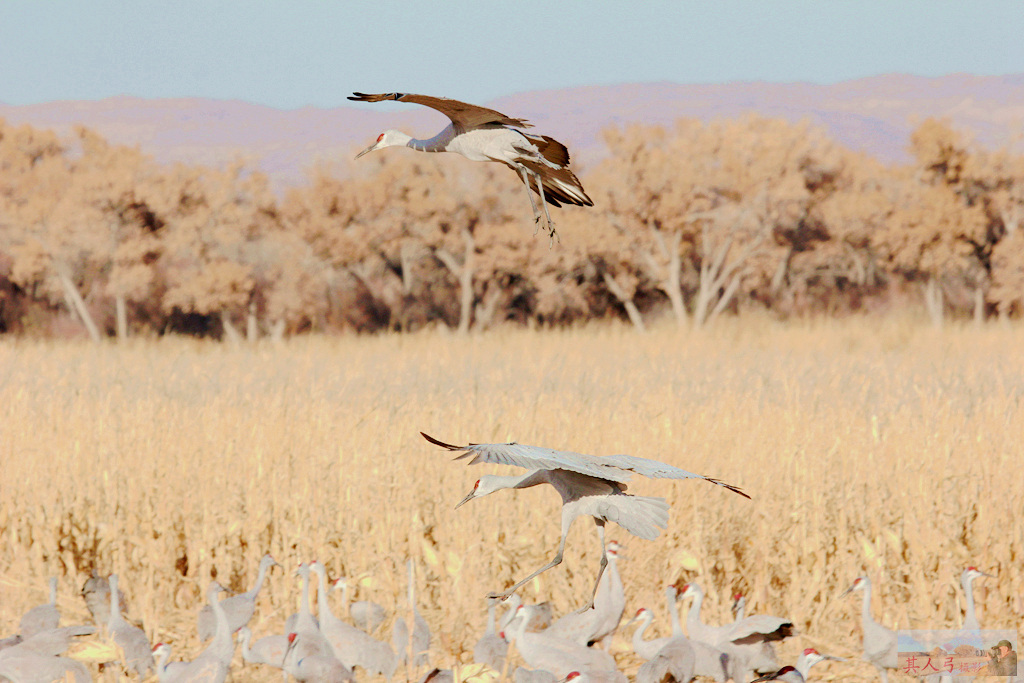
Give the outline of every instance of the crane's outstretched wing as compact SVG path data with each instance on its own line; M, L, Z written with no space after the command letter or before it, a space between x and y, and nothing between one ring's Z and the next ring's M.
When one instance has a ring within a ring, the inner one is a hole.
M444 114L456 125L468 130L493 124L526 128L533 127L524 119L512 118L494 110L452 99L413 94L397 93L369 94L355 92L346 99L353 101L374 102L391 100L418 104L432 108Z
M621 469L633 472L651 478L685 479L698 478L723 487L749 499L750 497L737 487L703 475L696 474L662 462L636 456L624 455L613 455L600 458L602 462L613 465Z
M473 456L470 465L485 463L509 465L530 469L561 469L620 483L629 481L633 472L651 478L664 478L677 479L698 478L723 487L749 499L750 497L737 487L706 476L695 474L664 463L636 456L618 455L600 457L515 443L495 444L473 444L458 446L444 443L422 432L422 436L431 443L451 451L462 452L454 459L458 460Z
M420 434L429 442L451 451L462 453L454 459L459 460L473 456L470 465L485 463L509 465L532 470L547 469L562 469L598 478L621 483L629 481L632 473L610 464L606 464L594 456L514 443L496 444L472 444L460 446L444 443L422 432Z

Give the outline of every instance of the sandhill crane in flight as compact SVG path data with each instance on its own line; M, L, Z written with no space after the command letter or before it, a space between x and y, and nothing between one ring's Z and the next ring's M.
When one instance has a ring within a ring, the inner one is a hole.
M380 134L375 143L358 154L357 159L369 152L392 146L405 146L422 152L454 152L474 161L490 161L503 163L516 171L527 187L535 222L539 227L542 217L530 190L536 191L540 198L547 230L553 240L556 233L546 205L572 204L579 206L594 206L578 179L569 168L569 153L563 144L547 136L527 133L521 129L533 127L523 119L509 117L497 111L451 99L404 93L368 94L356 92L347 99L354 101L375 102L391 100L419 104L432 108L446 115L452 122L435 136L424 140L414 139L400 131L389 129Z
M556 556L547 564L503 592L491 596L505 598L532 579L561 562L569 529L576 517L589 516L596 522L601 548L600 567L593 591L588 602L580 611L593 607L594 597L608 562L604 526L610 520L638 537L653 541L667 525L669 506L664 498L642 497L625 493L625 484L634 473L653 478L685 479L698 477L750 499L747 495L734 486L657 461L629 455L616 455L600 457L514 443L453 445L442 442L421 432L426 440L450 451L460 452L455 461L474 456L469 464L487 463L510 465L528 469L527 474L516 476L483 475L456 508L471 500L502 489L520 489L547 483L553 486L562 497L561 536Z

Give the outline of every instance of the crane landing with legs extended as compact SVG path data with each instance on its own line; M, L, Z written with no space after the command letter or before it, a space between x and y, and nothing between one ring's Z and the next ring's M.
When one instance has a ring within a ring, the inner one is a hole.
M356 92L347 99L362 102L398 101L418 104L432 108L446 115L452 122L433 138L419 140L392 128L380 134L374 144L359 153L356 158L385 147L402 146L425 152L455 152L473 161L487 161L503 163L515 171L527 187L535 222L540 227L542 216L530 190L539 195L546 228L553 241L557 235L547 208L548 203L558 207L562 205L594 206L581 184L569 167L569 154L566 146L550 137L524 132L533 125L520 118L512 118L494 110L451 99L403 93L367 94Z
M487 463L509 465L527 469L526 474L515 476L483 475L456 508L473 499L504 489L522 489L546 483L554 487L562 497L561 536L556 555L550 562L503 592L494 594L490 597L506 598L535 577L562 562L567 534L576 517L591 517L596 524L602 554L597 579L589 601L579 612L590 610L608 562L604 526L609 521L615 522L634 535L653 541L667 525L669 506L664 498L643 497L625 493L625 485L635 473L652 478L683 479L695 478L705 480L748 498L739 488L712 478L692 473L662 462L630 455L594 456L515 443L454 445L442 442L421 432L422 436L431 443L451 451L459 452L455 460L472 457L469 464Z

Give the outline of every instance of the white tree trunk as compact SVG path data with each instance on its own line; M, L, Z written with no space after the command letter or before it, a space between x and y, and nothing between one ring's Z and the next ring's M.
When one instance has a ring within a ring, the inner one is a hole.
M974 289L974 297L973 320L974 324L978 326L982 325L985 319L985 291L983 286L979 285Z
M250 302L247 312L246 321L246 337L249 342L254 342L258 340L259 334L257 311L255 302Z
M944 317L944 299L942 289L937 278L933 276L929 276L927 281L924 286L924 300L926 309L934 327L939 328L943 327Z
M460 285L460 313L457 333L464 334L468 332L472 323L473 307L475 296L473 285L475 239L468 228L464 228L462 232L465 248L461 265L452 254L443 248L439 248L435 252L447 269L456 277Z
M116 319L117 335L119 339L126 339L128 336L127 313L126 308L126 301L123 295L119 294L115 296L115 307Z
M220 316L224 333L224 338L231 343L237 345L241 343L242 338L237 329L231 321L227 311L221 311Z
M646 328L641 315L633 300L618 283L606 270L602 272L603 279L610 292L622 303L631 322L638 330L645 332Z
M71 302L73 311L79 318L85 327L91 339L95 342L101 341L101 335L86 306L85 303L78 290L63 267L57 265L56 270L58 278L64 290L66 299Z

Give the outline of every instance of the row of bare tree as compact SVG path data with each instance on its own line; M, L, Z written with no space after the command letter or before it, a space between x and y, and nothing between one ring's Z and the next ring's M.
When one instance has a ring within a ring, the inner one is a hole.
M112 145L85 128L65 140L48 131L0 124L0 331L60 336L84 330L94 338L175 332L231 338L288 335L306 331L412 329L437 321L462 331L508 321L531 325L557 325L623 315L642 329L652 318L670 316L680 325L702 325L725 312L763 308L781 315L832 314L921 300L937 325L947 316L1020 316L1024 311L1024 157L1010 149L976 149L942 121L924 121L909 141L915 162L893 168L839 146L816 128L752 116L737 120L679 121L674 130L640 126L606 131L607 158L583 178L595 208L554 210L561 241L553 245L535 233L523 185L504 167L412 152L376 155L343 180L324 166L311 169L308 182L278 197L264 176L242 163L223 169L184 165L162 166L134 148Z

